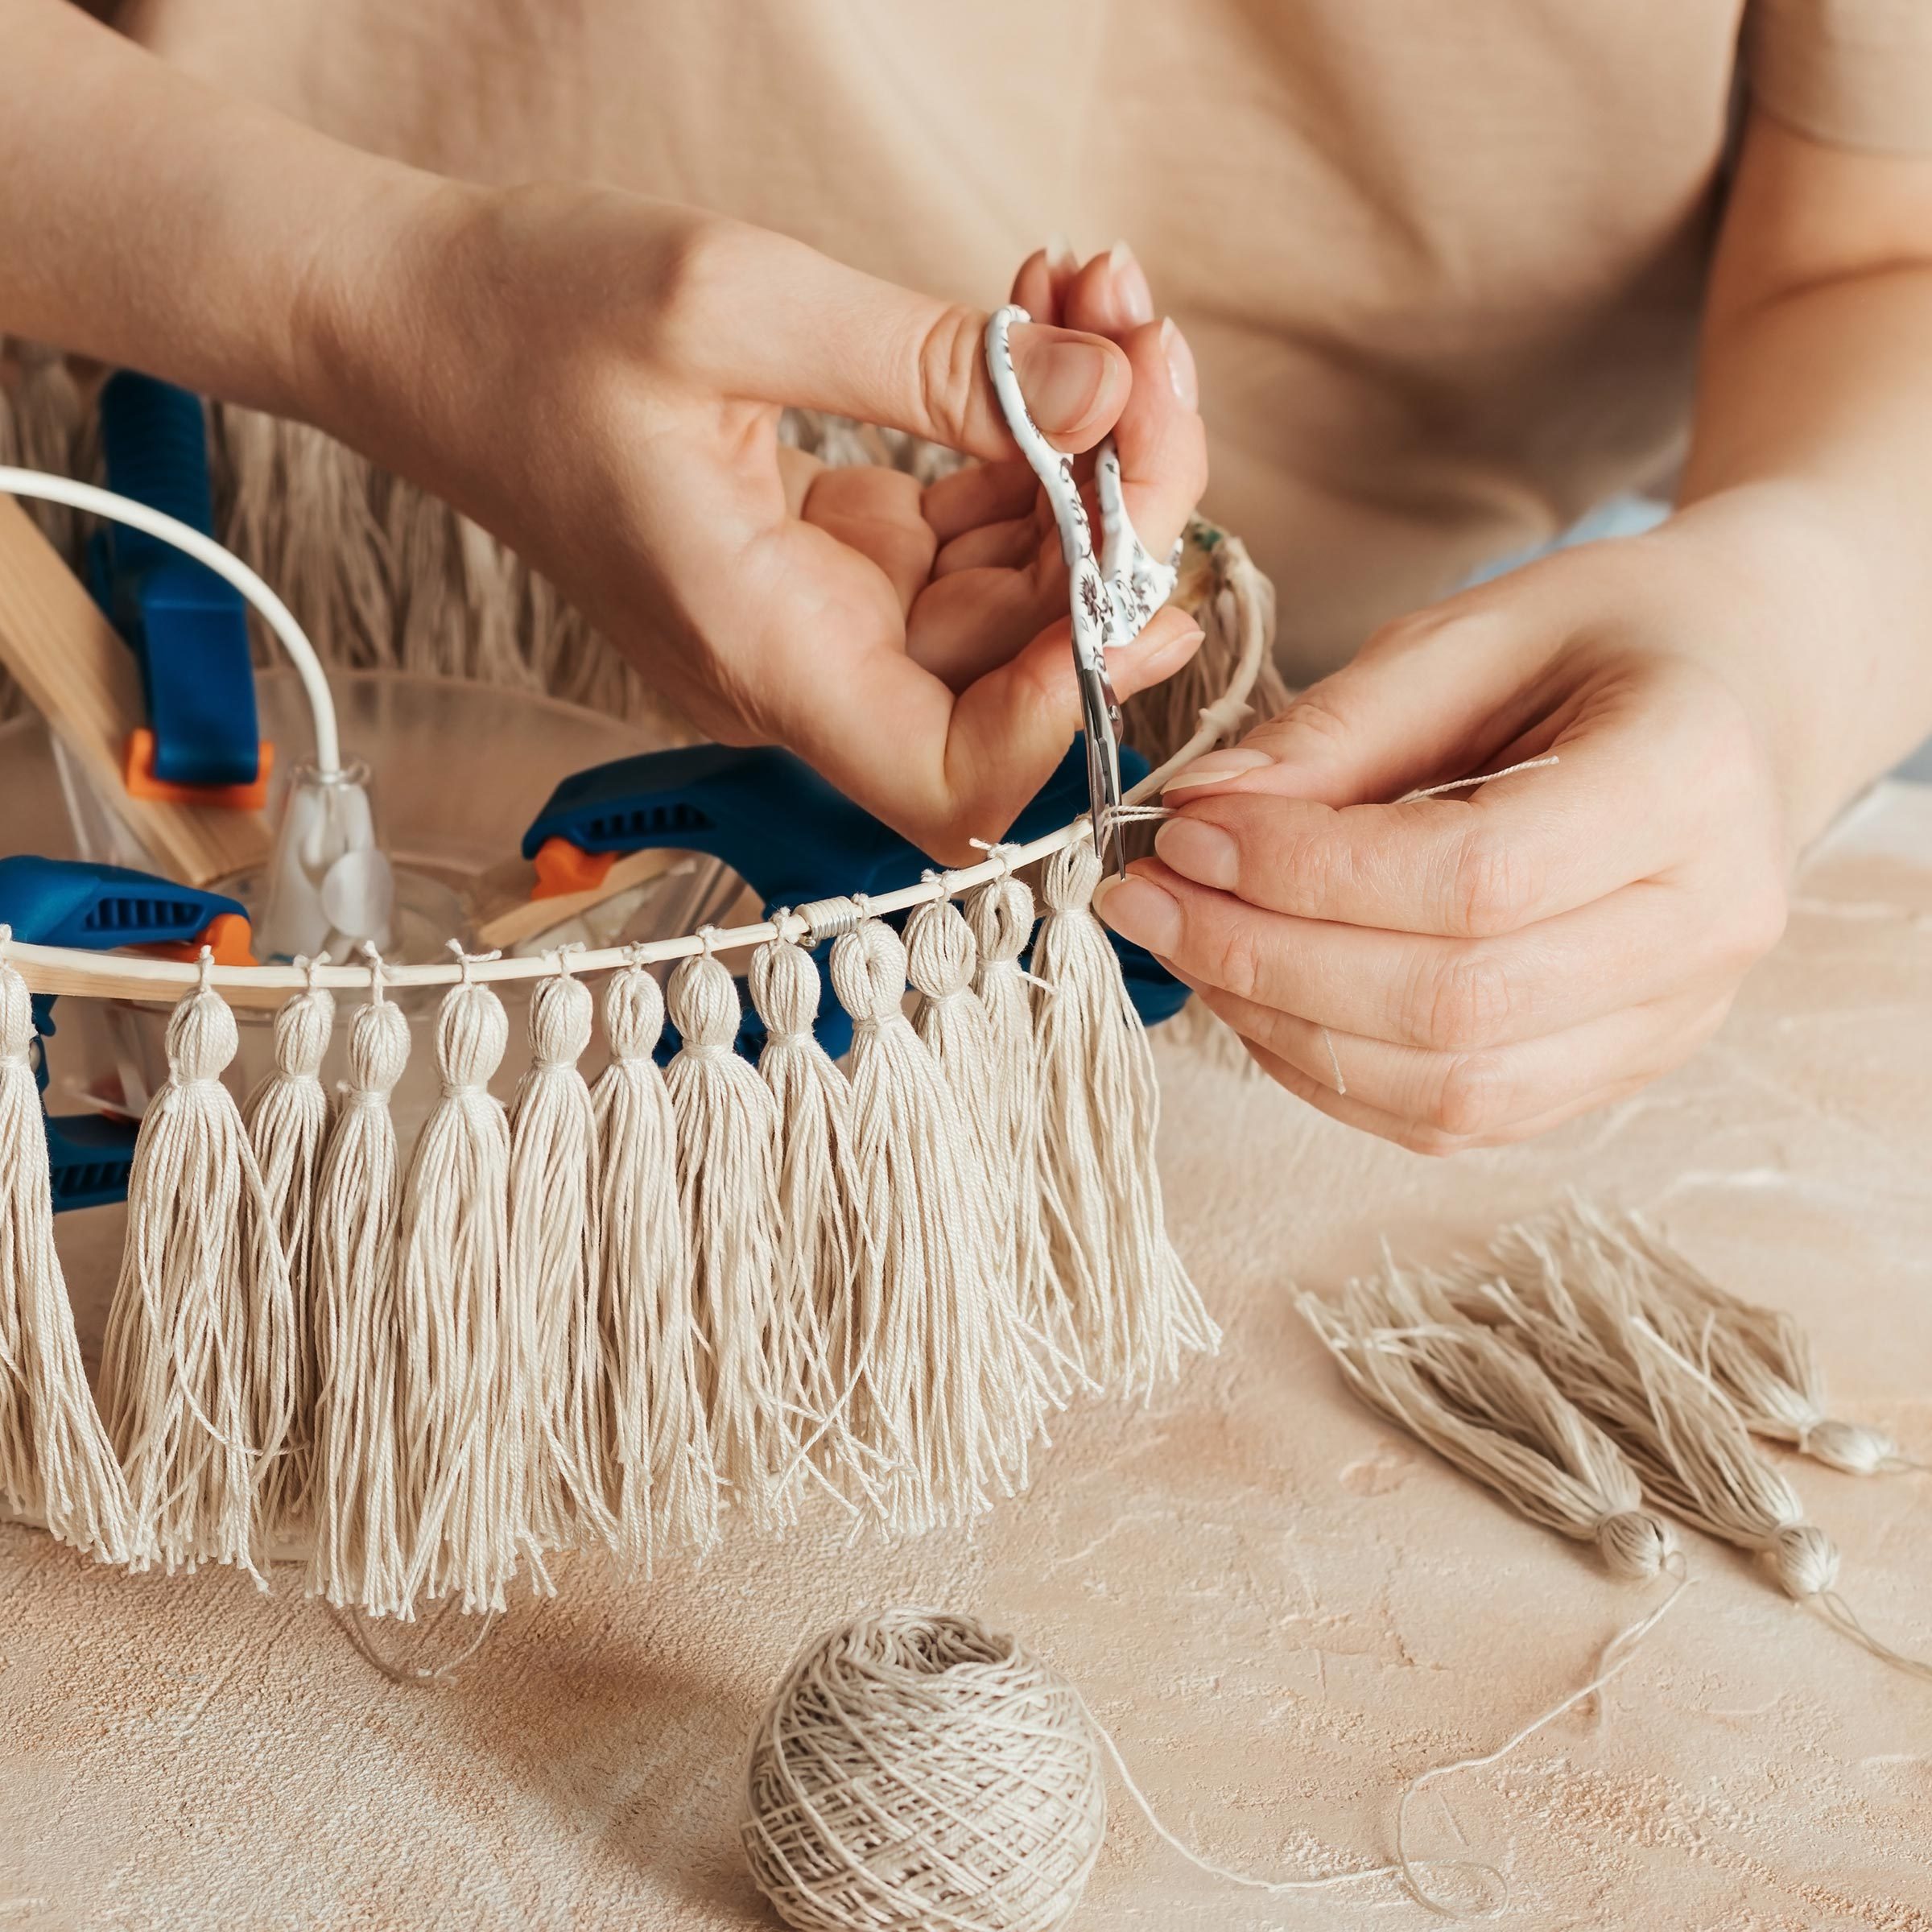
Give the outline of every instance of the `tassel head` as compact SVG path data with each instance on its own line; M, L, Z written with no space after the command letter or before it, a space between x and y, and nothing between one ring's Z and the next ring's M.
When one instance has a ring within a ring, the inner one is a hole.
M508 1018L501 1000L487 985L467 981L452 989L440 1006L436 1030L436 1055L445 1092L453 1094L471 1091L485 1091L508 1046Z
M28 1058L34 1034L31 997L24 978L10 965L0 958L0 1060L19 1061Z
M650 1059L661 1037L665 1018L665 998L656 979L641 965L631 965L614 974L607 986L604 1004L604 1027L613 1059L620 1062Z
M741 1022L741 1009L735 983L724 966L707 953L683 960L672 975L667 997L671 1017L687 1051L731 1051L733 1047Z
M332 1038L335 1016L335 1001L326 988L312 987L283 1003L275 1016L274 1052L277 1071L287 1080L312 1080L318 1077Z
M752 960L749 976L753 1004L766 1024L769 1036L774 1040L794 1040L812 1034L820 1001L821 989L817 966L803 946L786 943L774 943L760 947Z
M574 1067L590 1043L594 1005L588 988L565 973L539 982L532 995L529 1021L529 1038L534 1062L540 1067Z
M238 1050L238 1035L233 1012L213 989L204 988L180 1002L170 1017L166 1033L166 1050L173 1084L184 1085L218 1080Z
M876 1025L902 1017L902 1001L907 983L908 961L905 946L897 934L878 919L868 919L857 931L839 938L832 952L831 971L835 992L857 1024Z
M407 1022L401 1009L390 1001L382 1001L364 1005L356 1011L350 1026L348 1048L349 1076L352 1095L369 1096L386 1101L401 1080L407 1063L410 1041Z
M916 990L930 1000L942 1001L968 993L977 961L978 947L972 932L960 908L947 899L919 906L907 923L906 943L908 978Z
M1612 1574L1634 1580L1646 1580L1657 1575L1678 1551L1681 1546L1673 1525L1660 1517L1643 1510L1624 1510L1605 1517L1597 1528L1597 1542Z

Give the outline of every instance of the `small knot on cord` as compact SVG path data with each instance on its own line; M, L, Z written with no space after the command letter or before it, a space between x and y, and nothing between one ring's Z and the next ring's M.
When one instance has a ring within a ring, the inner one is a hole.
M197 961L198 972L198 992L205 993L212 990L214 956L211 947L204 944L200 950Z
M313 993L318 990L318 976L320 969L330 963L331 956L326 949L312 958L304 956L296 956L292 962L295 968L304 973L307 993Z
M776 906L768 914L768 919L778 939L790 945L802 946L811 937L811 923L801 914L787 906Z
M381 1004L386 999L386 981L388 968L378 948L373 942L365 940L359 949L367 962L369 972L372 1003Z
M1201 728L1212 730L1217 737L1229 736L1240 729L1254 712L1254 707L1245 698L1228 695L1199 708L1198 720Z
M494 962L502 956L499 949L474 954L466 952L459 940L452 939L446 942L446 948L454 955L460 968L461 984L467 985L475 984L474 968L477 964Z
M999 867L998 877L1003 880L1013 877L1021 847L1009 842L998 841L991 842L969 837L968 844L973 848L985 852L989 861Z

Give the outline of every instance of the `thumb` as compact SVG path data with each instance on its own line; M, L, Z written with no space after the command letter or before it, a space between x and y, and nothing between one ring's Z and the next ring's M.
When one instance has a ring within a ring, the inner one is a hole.
M943 302L850 269L798 242L758 229L733 229L729 266L720 272L719 327L700 351L720 389L770 403L818 409L901 430L983 459L1015 454L985 365L985 311ZM1124 352L1100 336L1040 324L1014 328L1010 340L1018 383L1040 429L1059 449L1077 453L1096 444L1126 408L1133 370Z
M1167 782L1162 797L1178 803L1232 790L1303 799L1335 807L1392 801L1414 788L1470 774L1534 720L1517 705L1538 665L1561 643L1560 631L1546 642L1521 612L1505 607L1472 611L1445 609L1404 619L1370 640L1352 663L1301 692L1286 709L1255 728L1238 745L1206 754Z

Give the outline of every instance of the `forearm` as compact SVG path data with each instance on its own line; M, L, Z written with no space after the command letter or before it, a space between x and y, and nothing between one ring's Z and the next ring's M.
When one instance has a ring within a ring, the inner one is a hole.
M1794 201L1792 136L1761 130L1748 158L1710 295L1693 448L1678 514L1666 538L1689 540L1736 573L1741 592L1763 601L1770 618L1745 644L1713 645L1718 663L1760 715L1784 783L1794 844L1812 838L1850 795L1932 732L1932 167L1926 169L1924 225L1914 219L1910 192L1861 234L1855 218L1831 219L1855 200L1856 171L1872 164L1864 156L1824 156L1825 193Z
M391 229L398 208L425 192L425 178L203 85L152 58L60 0L0 0L0 331L152 373L205 392L295 416L316 414L314 316L339 298L344 264Z

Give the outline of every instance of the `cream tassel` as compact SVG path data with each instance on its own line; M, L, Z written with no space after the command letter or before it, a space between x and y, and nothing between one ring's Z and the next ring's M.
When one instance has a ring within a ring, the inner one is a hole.
M1655 1576L1680 1546L1673 1526L1644 1507L1639 1479L1615 1443L1564 1397L1522 1346L1500 1332L1463 1319L1432 1283L1403 1278L1390 1261L1383 1280L1351 1284L1340 1307L1303 1294L1297 1302L1360 1401L1500 1496L1528 1519L1579 1541L1596 1542L1613 1574L1641 1579Z
M663 1076L653 1059L665 1012L658 983L641 964L614 973L605 991L603 1018L611 1057L591 1095L599 1143L602 1202L600 1302L609 1403L608 1465L620 1555L648 1574L660 1542L708 1550L717 1537L718 1488L709 1445L676 1166L676 1129Z
M312 1206L328 1117L328 1098L318 1076L332 1036L336 1005L330 993L314 984L312 966L310 986L283 1004L274 1024L275 1070L258 1084L243 1104L242 1117L262 1177L287 1271L295 1321L291 1364L291 1421L284 1452L265 1471L260 1506L270 1546L298 1528L306 1511L314 1451L314 1406L317 1385L313 1311L310 1293Z
M1067 847L1049 861L1042 886L1047 910L1034 946L1034 968L1046 989L1035 1008L1042 1138L1049 1183L1045 1197L1055 1265L1078 1294L1075 1308L1088 1372L1108 1389L1146 1395L1178 1373L1182 1349L1214 1350L1220 1334L1168 1241L1155 1154L1158 1096L1150 1051L1106 933L1090 909L1100 865L1088 843Z
M1690 1524L1738 1547L1765 1554L1781 1588L1795 1600L1812 1602L1827 1620L1873 1654L1909 1674L1932 1680L1932 1666L1899 1654L1869 1634L1835 1588L1841 1558L1831 1540L1807 1519L1793 1487L1761 1452L1727 1395L1651 1328L1624 1282L1600 1253L1584 1253L1581 1274L1566 1270L1562 1257L1537 1235L1518 1229L1503 1245L1521 1244L1536 1255L1543 1272L1535 1288L1526 1294L1503 1281L1467 1281L1455 1291L1457 1305L1500 1316L1519 1329L1559 1389L1597 1418L1633 1463L1649 1497Z
M692 1314L704 1354L703 1372L712 1451L720 1480L761 1527L787 1521L785 1479L799 1447L768 1356L778 1295L776 1109L764 1082L734 1049L742 1013L732 976L708 951L680 963L669 982L668 1005L683 1045L665 1073L675 1120L679 1196L692 1273Z
M547 1548L566 1549L588 1541L614 1545L617 1525L605 1501L605 1389L597 1307L601 1201L597 1136L590 1092L576 1064L590 1042L593 1012L591 993L566 969L534 989L528 1020L532 1064L519 1085L510 1112L508 1298L522 1308L535 1350L523 1365L522 1395L529 1516L536 1539Z
M312 1277L317 1368L315 1473L312 1491L314 1538L308 1588L338 1607L358 1608L374 1616L411 1614L407 1546L413 1529L413 1499L402 1496L398 1378L402 1341L398 1276L398 1158L390 1100L407 1065L411 1038L404 1013L383 997L379 961L376 964L373 1001L356 1011L349 1029L349 1083L324 1152L315 1204Z
M1616 1267L1647 1321L1678 1353L1694 1361L1728 1396L1753 1434L1783 1443L1843 1472L1859 1474L1913 1467L1888 1434L1868 1426L1833 1419L1824 1412L1824 1380L1806 1335L1789 1312L1756 1307L1718 1288L1637 1214L1612 1216L1577 1199L1551 1220L1544 1237L1578 1250L1596 1248Z
M1035 909L1030 890L1009 872L979 888L965 902L965 918L978 947L974 987L987 1018L992 1068L989 1086L994 1100L989 1183L1022 1320L1041 1340L1041 1360L1057 1402L1064 1402L1075 1389L1098 1389L1085 1368L1071 1294L1053 1264L1045 1195L1055 1183L1044 1159L1031 981L1020 962L1032 935Z
M548 1585L525 1524L521 1418L516 1409L522 1340L505 1322L509 1132L504 1109L487 1090L507 1045L507 1016L493 990L469 977L470 959L464 957L464 977L442 1001L435 1034L443 1096L421 1131L407 1176L399 1233L403 1346L398 1378L405 1493L412 1505L409 1596L459 1595L464 1612L501 1611L521 1553L529 1552L538 1588Z
M126 1243L105 1342L109 1427L126 1472L137 1524L135 1562L159 1560L168 1572L210 1561L241 1567L266 1589L255 1487L282 1450L288 1428L294 1319L288 1279L268 1199L235 1103L220 1080L238 1047L234 1015L208 983L213 956L204 950L202 985L175 1008L166 1030L169 1078L147 1108L138 1139L128 1191Z
M892 1529L912 1532L961 1521L988 1507L993 1488L1010 1494L1026 1480L1028 1449L1041 1421L1041 1394L1012 1302L1000 1293L1001 1270L985 1245L985 1220L968 1195L973 1171L970 1134L943 1075L902 1010L907 962L904 946L887 926L872 918L836 943L830 964L836 991L853 1019L851 1135L861 1278L871 1344L860 1370L870 1445L890 1462L886 1510Z
M126 1563L135 1550L135 1529L126 1485L89 1389L53 1234L50 1172L39 1096L29 1054L35 1038L31 995L23 978L2 956L11 933L0 926L0 1495L13 1511L41 1518L55 1537L107 1563Z
M753 1004L767 1030L758 1067L773 1097L778 1120L780 1290L772 1363L778 1390L798 1410L803 1448L838 1494L877 1500L872 1477L873 1461L853 1436L850 1416L856 1364L864 1351L864 1336L856 1332L856 1262L852 1234L849 1083L814 1034L821 992L818 967L803 945L780 938L754 952L748 976ZM782 930L786 914L774 917Z

